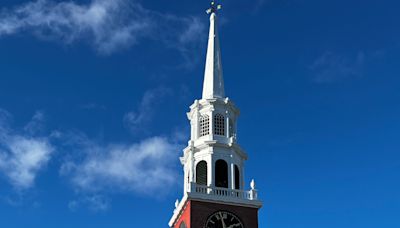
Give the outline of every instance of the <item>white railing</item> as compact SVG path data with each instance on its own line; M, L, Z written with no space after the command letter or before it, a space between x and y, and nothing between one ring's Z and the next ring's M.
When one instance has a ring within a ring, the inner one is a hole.
M241 199L250 200L257 200L258 198L257 190L254 189L247 191L232 189L215 187L211 187L202 185L198 185L195 183L191 183L191 188L189 191L194 193L201 194L217 196L221 197L225 197Z

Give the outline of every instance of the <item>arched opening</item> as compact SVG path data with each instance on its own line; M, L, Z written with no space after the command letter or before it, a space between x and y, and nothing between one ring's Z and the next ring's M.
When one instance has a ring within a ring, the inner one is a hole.
M184 221L182 221L179 227L180 228L187 228L187 227Z
M237 165L235 165L235 189L239 190L240 188L240 174L239 169Z
M199 120L200 126L200 137L202 136L209 135L209 119L208 115L204 115L202 116L201 116Z
M196 169L196 183L199 185L207 185L207 162L205 161L201 161L197 164Z
M215 186L217 187L228 188L228 165L226 161L222 160L217 160L215 166Z
M215 135L219 135L224 136L225 134L225 117L221 114L216 114L214 117L214 133Z

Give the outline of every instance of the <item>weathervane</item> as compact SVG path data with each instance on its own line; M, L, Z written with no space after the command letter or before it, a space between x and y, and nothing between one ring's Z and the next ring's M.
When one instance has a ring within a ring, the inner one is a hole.
M207 8L207 12L206 10L207 14L215 13L222 8L222 5L221 4L217 4L216 5L215 0L212 0L211 5L211 6L208 10Z

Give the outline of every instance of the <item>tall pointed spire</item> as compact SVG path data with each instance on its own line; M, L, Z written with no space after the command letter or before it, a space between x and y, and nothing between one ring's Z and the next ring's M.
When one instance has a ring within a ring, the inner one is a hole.
M207 13L210 14L210 26L208 44L207 54L206 61L204 79L202 99L224 98L225 96L222 65L220 45L219 41L218 30L217 16L217 12L221 7L221 5L216 5L214 1L211 2L211 8L207 10Z

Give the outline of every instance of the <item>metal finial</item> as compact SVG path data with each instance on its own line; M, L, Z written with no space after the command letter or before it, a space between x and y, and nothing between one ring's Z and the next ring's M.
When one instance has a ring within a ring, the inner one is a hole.
M251 189L254 190L255 190L256 184L255 185L255 181L253 178L250 184Z
M208 10L207 8L207 12L206 10L207 14L215 13L219 10L222 9L222 5L220 4L216 4L215 0L212 0L211 5L211 6Z

